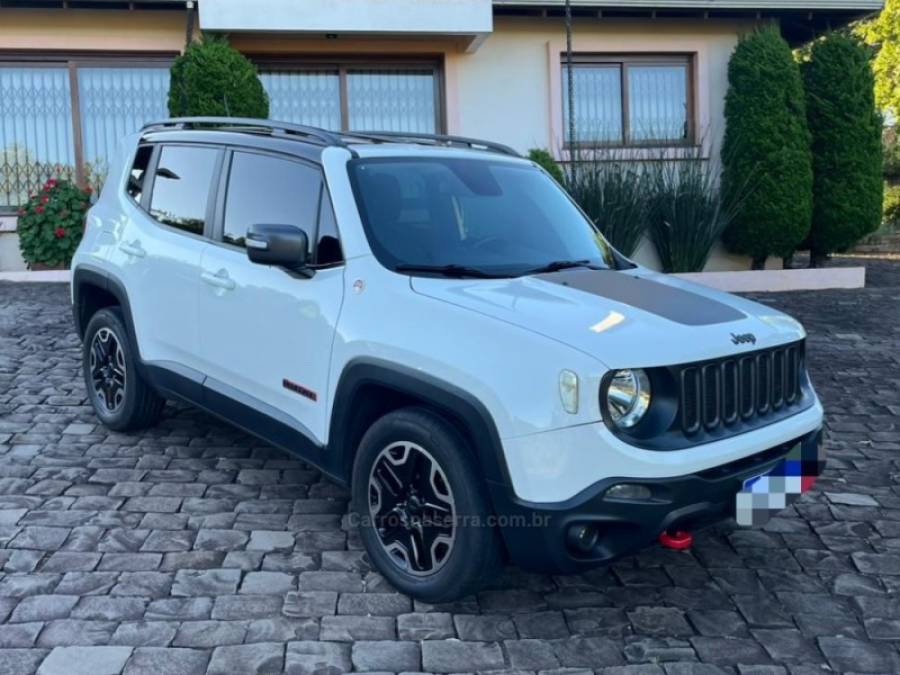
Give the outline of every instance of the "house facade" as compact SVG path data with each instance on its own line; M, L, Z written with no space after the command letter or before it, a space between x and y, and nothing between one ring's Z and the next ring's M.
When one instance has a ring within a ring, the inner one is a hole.
M562 161L568 160L566 45L563 0L201 0L105 1L101 0L0 0L0 270L22 268L14 235L16 207L49 176L65 176L86 185L102 183L107 161L119 138L149 121L167 117L168 65L183 50L188 32L228 33L232 45L256 63L271 101L271 118L333 129L448 133L496 140L524 152L533 147L546 148ZM572 0L575 144L609 145L627 158L662 149L675 155L689 145L714 154L723 136L728 59L741 34L765 22L776 22L790 42L798 44L881 8L882 0ZM746 262L716 251L710 269L746 268ZM637 258L653 266L653 251L643 246Z

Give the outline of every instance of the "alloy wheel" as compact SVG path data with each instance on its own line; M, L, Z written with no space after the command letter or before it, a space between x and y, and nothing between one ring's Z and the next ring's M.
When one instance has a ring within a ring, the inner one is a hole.
M125 400L126 382L126 369L124 352L119 340L113 331L104 327L95 333L90 346L90 372L95 398L103 407L107 413L115 413L121 408Z
M426 576L436 573L448 560L454 544L456 530L454 497L444 470L433 456L419 445L409 442L396 442L384 448L375 459L370 472L368 487L369 514L381 545L394 564L407 573L417 576Z

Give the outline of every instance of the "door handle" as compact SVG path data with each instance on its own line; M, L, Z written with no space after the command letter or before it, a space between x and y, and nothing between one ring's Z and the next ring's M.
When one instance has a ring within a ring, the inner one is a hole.
M200 276L204 282L212 286L228 290L234 289L236 284L228 275L226 270L223 269L216 273L203 271Z
M122 242L119 246L120 250L130 256L141 258L146 257L146 251L141 246L138 240L133 241L135 242L129 243Z

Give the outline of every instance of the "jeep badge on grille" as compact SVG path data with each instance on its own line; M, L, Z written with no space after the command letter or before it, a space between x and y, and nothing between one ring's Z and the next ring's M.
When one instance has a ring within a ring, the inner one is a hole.
M749 343L752 344L756 344L756 337L753 333L737 334L731 333L732 342L736 345Z

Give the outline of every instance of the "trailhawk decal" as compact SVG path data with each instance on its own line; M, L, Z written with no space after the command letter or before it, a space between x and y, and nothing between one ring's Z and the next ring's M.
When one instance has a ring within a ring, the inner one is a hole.
M746 318L745 314L725 304L692 292L650 280L611 270L568 270L538 275L537 278L589 293L628 305L684 325L701 326L732 322Z

